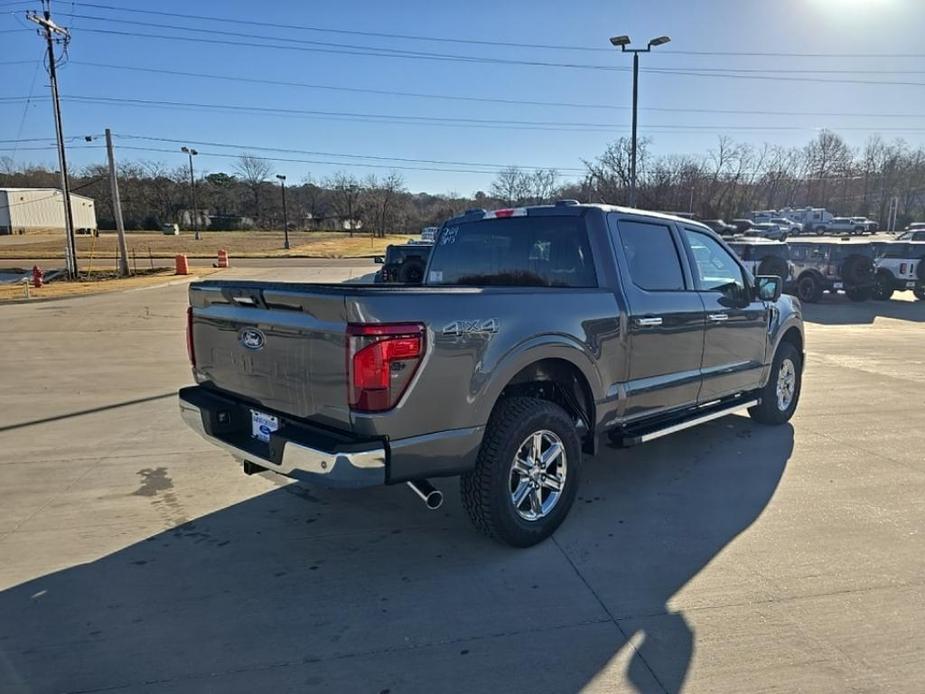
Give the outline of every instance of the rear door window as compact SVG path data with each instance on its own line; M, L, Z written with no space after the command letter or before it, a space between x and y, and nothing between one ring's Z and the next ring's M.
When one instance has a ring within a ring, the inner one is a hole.
M618 219L613 215L610 222L616 221L619 232L619 240L623 248L632 282L642 289L650 291L682 291L686 289L678 251L669 227L664 224L632 221Z
M731 254L714 239L706 234L690 229L684 229L694 261L694 273L700 289L704 291L718 291L733 299L740 299L746 295L745 283L742 269Z
M584 219L580 217L566 216L529 216L482 220L450 225L443 229L433 250L426 283L432 285L472 286L598 287Z

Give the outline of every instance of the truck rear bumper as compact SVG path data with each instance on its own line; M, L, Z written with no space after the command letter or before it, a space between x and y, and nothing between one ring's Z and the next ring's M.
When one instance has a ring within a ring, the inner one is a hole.
M365 487L385 484L387 455L385 443L381 441L359 442L345 439L328 431L288 422L277 432L271 433L269 444L258 441L250 437L250 407L199 386L180 389L179 402L181 416L188 425L207 441L225 450L240 461L248 461L264 468L293 478L336 487Z

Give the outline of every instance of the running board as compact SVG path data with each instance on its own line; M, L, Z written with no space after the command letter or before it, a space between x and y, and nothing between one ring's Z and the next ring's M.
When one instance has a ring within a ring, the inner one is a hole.
M759 399L739 400L731 404L727 402L722 404L719 409L703 410L695 410L690 414L690 418L684 419L660 428L643 429L638 431L628 431L621 441L623 446L631 446L646 442L726 416L750 408L759 404Z

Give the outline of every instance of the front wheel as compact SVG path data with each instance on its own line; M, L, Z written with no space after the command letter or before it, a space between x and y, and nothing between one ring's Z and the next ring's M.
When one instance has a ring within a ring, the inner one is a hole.
M760 393L760 403L748 410L750 417L761 424L778 425L787 422L795 411L800 397L802 373L802 356L791 342L782 342L775 355L768 381Z
M512 397L501 401L491 415L474 470L461 476L462 502L473 524L485 535L515 547L528 547L541 541L553 533L569 512L577 492L581 462L580 442L574 422L562 408L548 401L525 397Z

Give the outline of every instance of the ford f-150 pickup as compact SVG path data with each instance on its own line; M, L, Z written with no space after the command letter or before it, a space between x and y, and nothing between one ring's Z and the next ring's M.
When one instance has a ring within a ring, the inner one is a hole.
M618 446L638 444L742 409L763 424L780 424L790 419L799 401L804 355L800 301L781 294L781 277L753 277L715 232L694 221L631 209L563 201L554 205L492 211L472 210L442 225L420 286L280 283L220 280L193 283L189 289L188 348L196 384L179 391L181 415L197 433L231 453L247 473L272 471L310 484L352 486L407 484L433 508L443 500L429 479L461 475L462 504L476 527L487 535L514 546L529 546L549 536L565 518L577 494L583 453L593 454L605 437Z

